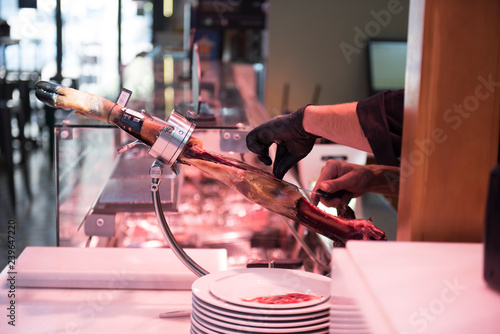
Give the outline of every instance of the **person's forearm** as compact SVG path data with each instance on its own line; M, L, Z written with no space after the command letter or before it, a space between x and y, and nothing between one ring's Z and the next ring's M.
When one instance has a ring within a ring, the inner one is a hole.
M303 124L304 130L309 133L316 135L337 143L365 151L371 153L371 148L363 132L356 113L357 102L351 102L337 105L313 105L307 106L304 113Z

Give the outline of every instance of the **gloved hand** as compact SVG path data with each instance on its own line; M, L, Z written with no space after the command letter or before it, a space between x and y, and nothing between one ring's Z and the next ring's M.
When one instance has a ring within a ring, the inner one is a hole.
M302 124L305 106L288 115L280 116L260 125L249 132L246 138L247 147L253 152L256 153L261 161L268 166L272 164L272 160L269 154L269 148L272 143L276 143L277 147L275 159L273 166L273 174L281 180L288 170L309 153L312 149L316 140L318 137L305 131Z

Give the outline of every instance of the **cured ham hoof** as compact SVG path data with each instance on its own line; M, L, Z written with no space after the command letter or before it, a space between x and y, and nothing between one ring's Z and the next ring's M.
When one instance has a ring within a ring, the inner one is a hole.
M35 84L35 94L37 98L45 104L49 106L54 108L58 108L58 98L64 95L60 91L63 86L49 82L44 81L40 81Z
M73 110L78 114L87 117L97 119L101 121L107 122L111 116L110 113L115 103L97 95L88 93L46 81L40 81L35 84L35 94L38 99L47 105L54 108L67 109ZM114 116L114 118L120 118L118 107Z

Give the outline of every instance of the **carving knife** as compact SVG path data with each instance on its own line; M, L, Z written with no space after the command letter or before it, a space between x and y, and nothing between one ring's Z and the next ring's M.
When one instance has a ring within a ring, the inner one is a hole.
M350 193L349 192L345 190L340 190L336 192L330 193L324 191L320 189L316 190L316 191L304 189L299 187L299 189L300 189L306 192L313 193L326 200L330 200L336 198L340 198L346 194Z

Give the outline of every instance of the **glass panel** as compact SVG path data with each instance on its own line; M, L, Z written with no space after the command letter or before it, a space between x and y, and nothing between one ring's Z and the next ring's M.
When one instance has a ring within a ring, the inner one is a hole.
M90 128L62 127L56 129L57 148L56 155L57 205L58 214L59 246L84 245L87 239L83 232L78 230L96 199L103 185L108 178L116 155L115 135L118 130L111 128Z

